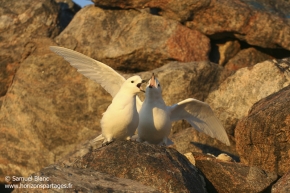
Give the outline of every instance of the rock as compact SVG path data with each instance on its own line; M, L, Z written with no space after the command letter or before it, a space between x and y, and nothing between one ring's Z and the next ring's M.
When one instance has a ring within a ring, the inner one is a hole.
M68 48L73 49L109 65L115 69L126 72L133 72L151 70L161 66L169 61L173 60L182 62L197 61L203 61L208 59L208 55L210 48L209 39L196 30L191 30L175 21L171 20L166 20L165 18L134 10L114 10L102 9L92 5L85 7L79 11L68 26L56 39L57 43L61 46Z
M267 172L262 170L257 167L251 167L238 163L221 161L211 156L206 155L198 153L192 153L195 159L196 167L204 174L207 186L207 192L220 192L218 193L228 192L262 192L269 188L274 181L278 178L277 174L271 172Z
M239 0L235 1L228 0L224 1L212 1L208 0L198 1L194 0L178 1L167 0L163 1L153 0L141 0L137 1L133 0L125 1L115 1L93 0L95 5L109 8L116 7L125 9L132 8L151 8L151 12L157 12L157 14L167 18L177 20L189 27L189 28L198 30L204 34L217 37L229 37L234 36L240 40L245 41L251 45L256 45L261 47L276 48L282 47L290 51L290 25L288 21L289 15L289 3L281 0L276 1L250 0L243 1ZM283 11L281 11L276 7L283 7Z
M141 143L128 141L115 141L109 145L89 152L80 159L75 160L73 165L70 167L79 168L84 168L112 175L119 178L125 178L137 181L144 185L152 187L161 192L205 192L203 180L196 168L182 155L172 148L163 147Z
M60 24L61 31L67 27L67 26L73 18L74 16L81 8L78 4L74 3L72 0L55 0L59 5L60 6L59 19L59 26Z
M234 129L238 121L245 116L246 116L253 104L261 99L266 97L271 94L276 92L290 84L290 72L284 70L279 66L284 64L285 62L282 60L277 62L273 61L266 61L255 65L251 67L239 69L235 74L229 77L223 82L220 85L218 89L210 93L206 101L212 108L217 116L221 121L225 127L228 134L234 136ZM285 59L286 62L290 59Z
M221 36L223 32L227 36L230 34L236 37L240 40L245 41L249 44L266 48L277 48L282 47L289 50L290 48L290 35L288 32L290 27L288 22L286 21L287 15L279 14L279 10L273 8L273 2L251 1L232 1L228 0L221 2L217 1L198 11L194 12L194 17L192 21L188 21L186 25L191 28L197 29L207 35L216 35Z
M232 162L234 162L233 158L230 156L224 153L219 154L216 158L216 159L223 161Z
M188 20L189 19L193 18L193 14L195 11L208 6L211 4L210 0L196 1L189 0L183 1L163 0L165 1L153 0L136 0L138 1L133 0L123 1L125 0L117 1L94 0L92 0L96 6L104 7L109 8L119 8L124 9L137 8L139 9L150 8L151 13L162 16L179 21L182 23Z
M195 159L192 153L185 153L184 155L189 161L191 163L195 166Z
M153 71L159 81L162 88L162 96L164 100L167 105L172 105L183 100L187 98L195 98L199 100L204 100L207 98L210 91L219 84L219 76L222 70L222 68L216 64L209 62L193 62L185 63L175 62L171 62L161 67L151 71L136 73L142 77L149 79L152 75ZM124 75L127 77L131 76L133 74Z
M26 190L37 193L41 190L48 193L81 192L132 192L159 192L152 188L135 181L127 179L114 177L114 176L102 173L86 168L78 169L80 168L65 168L54 164L44 168L37 172L31 175L33 181L21 182L21 184L15 184L14 186L30 187L31 186L50 187L48 186L55 187L50 189L27 188ZM23 188L15 188L13 192L23 192ZM39 181L39 179L43 179L43 181Z
M290 192L290 171L288 172L282 176L283 177L279 179L272 187L271 192L274 193L286 193Z
M223 66L232 58L241 50L241 46L239 42L240 41L234 40L230 41L226 41L225 43L221 43L217 44L219 52L219 56L220 55L218 63Z
M225 68L232 71L235 71L241 68L245 67L249 67L254 65L258 63L266 60L273 59L273 57L269 55L263 53L254 48L247 48L249 49L244 49L239 52L233 57L225 64Z
M290 145L289 147L290 139L290 86L289 86L255 103L249 112L247 117L241 120L238 124L235 131L236 141L236 147L243 163L252 166L257 166L267 171L272 171L282 175L290 170Z
M231 140L230 138L231 144L231 146L227 146L221 142L203 133L199 132L193 128L189 127L169 136L169 137L174 143L173 147L179 151L181 153L194 152L198 152L206 154L209 153L214 155L217 156L222 153L226 153L233 157L234 159L238 161L239 160L239 156L235 149L235 143L232 138Z
M33 53L21 63L20 67L16 74L12 85L6 95L0 113L0 158L0 180L4 176L9 175L26 176L54 162L64 155L73 150L81 142L95 137L100 129L99 124L102 114L110 103L112 99L99 85L84 77L60 57L49 50L49 45L56 45L51 39L45 38L42 38L31 41L35 48Z
M20 64L35 48L32 42L34 38L41 37L55 37L59 31L57 23L58 11L57 5L51 1L44 0L34 1L35 0L21 1L21 2L13 0L8 1L4 0L0 0L0 38L1 36L0 46L0 97L5 95L9 86L11 85L14 75Z

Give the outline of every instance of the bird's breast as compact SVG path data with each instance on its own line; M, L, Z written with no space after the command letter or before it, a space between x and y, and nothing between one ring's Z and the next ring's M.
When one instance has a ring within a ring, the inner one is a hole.
M151 104L153 105L144 104L143 105L139 113L139 126L143 128L146 128L146 130L151 129L157 130L162 130L167 129L171 127L171 123L169 115L167 111L167 107L164 105L157 105Z

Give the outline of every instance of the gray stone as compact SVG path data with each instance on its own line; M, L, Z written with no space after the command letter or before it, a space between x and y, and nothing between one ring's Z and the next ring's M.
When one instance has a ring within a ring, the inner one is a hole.
M274 61L266 61L247 68L243 68L239 70L233 75L229 77L224 81L220 85L218 89L210 93L206 101L212 108L225 127L227 131L230 135L234 136L234 129L238 121L245 116L246 116L253 104L261 99L266 97L271 94L276 92L290 84L290 73L289 73L278 66L284 64L283 60L277 62L273 60ZM285 59L286 61L289 59Z

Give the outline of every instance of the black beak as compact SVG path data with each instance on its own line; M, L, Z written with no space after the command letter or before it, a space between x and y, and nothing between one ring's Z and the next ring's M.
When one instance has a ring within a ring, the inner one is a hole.
M143 83L146 83L146 80L142 80L142 82L137 84L137 86L140 90L141 91L145 93L145 91L140 88Z

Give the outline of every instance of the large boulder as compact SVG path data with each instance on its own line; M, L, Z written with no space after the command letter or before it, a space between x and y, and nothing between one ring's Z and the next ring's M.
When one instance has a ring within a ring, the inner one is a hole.
M143 185L139 182L127 179L122 178L118 178L108 174L102 173L92 170L88 168L70 168L62 167L58 165L54 164L44 168L37 172L30 175L32 180L31 181L21 182L21 185L19 184L10 185L15 187L13 193L22 193L24 189L30 192L35 193L43 192L50 193L66 193L70 192L72 193L79 192L86 193L95 192L102 193L113 192L124 193L128 192L137 193L157 193L160 192L151 187ZM40 188L31 188L37 186ZM37 180L42 179L44 180Z
M79 11L68 26L56 39L57 43L61 46L68 48L73 49L109 65L115 69L127 72L131 72L151 70L161 66L169 61L173 60L182 62L199 61L208 60L208 54L210 50L209 39L198 31L190 29L180 24L176 21L166 19L158 16L152 15L144 11L132 10L116 10L102 9L92 5L86 7Z
M271 192L274 193L288 193L290 190L290 171L288 172L281 177L272 187Z
M100 130L99 123L102 114L110 103L111 97L97 84L83 76L79 73L60 57L50 51L48 46L56 44L51 39L45 38L40 38L30 42L35 46L34 52L22 62L14 78L13 84L9 89L5 97L0 113L0 150L0 176L11 175L25 176L53 163L69 151L72 151L78 143L93 137L97 134L96 130Z
M14 75L22 61L30 55L30 54L35 48L34 44L32 43L34 38L39 37L54 37L59 34L58 19L58 7L53 1L43 0L36 1L32 0L22 1L9 0L11 1L0 0L0 35L1 39L0 44L0 97L4 96L12 82ZM0 107L2 102L0 98Z
M78 168L84 168L112 175L119 178L126 178L137 181L147 186L154 188L159 191L164 192L206 192L203 178L196 168L181 154L174 149L170 148L129 141L116 141L107 146L90 151L80 158L73 160L73 164L69 167Z
M261 100L255 104L253 106L249 112L248 116L241 120L238 124L235 131L236 143L236 147L242 162L248 165L257 166L267 171L272 171L276 172L280 175L282 175L290 170L290 144L290 86L287 87L278 92L271 95Z
M250 167L240 163L224 161L219 159L220 155L218 158L198 153L192 153L195 161L195 166L204 174L207 186L207 191L210 192L226 193L230 192L241 193L245 192L252 193L266 192L270 189L272 184L277 180L278 176L275 172L268 172L261 169L257 167Z
M225 68L232 71L235 71L241 68L246 67L252 66L262 61L267 61L265 60L273 59L273 57L269 55L263 53L252 47L251 48L245 49L244 49L239 52L233 57L225 64Z
M233 75L229 77L224 81L220 85L218 89L210 93L206 101L213 109L225 127L227 131L230 135L234 136L234 129L238 121L246 115L254 103L280 90L290 84L290 73L286 70L284 70L284 64L286 69L289 64L290 57L286 59L277 61L275 60L262 62L250 67L240 69Z

